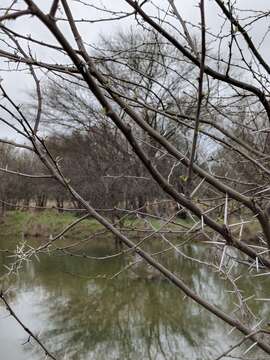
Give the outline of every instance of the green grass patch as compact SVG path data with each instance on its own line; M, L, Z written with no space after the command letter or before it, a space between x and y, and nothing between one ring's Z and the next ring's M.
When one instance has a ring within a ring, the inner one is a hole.
M9 211L6 213L0 226L0 237L6 237L20 240L23 238L49 238L54 237L63 231L67 227L75 221L78 220L78 216L70 212L66 212L60 213L53 209L39 212L23 211ZM152 230L154 231L162 228L162 230L180 230L180 228L177 224L189 227L193 225L190 220L174 219L175 224L164 224L164 222L150 217L146 219L133 217L126 217L124 221L117 225L118 228L133 230L128 232L129 236L138 236L144 234L143 232L139 232L135 230ZM94 234L106 229L93 218L88 218L78 223L70 230L63 235L65 239L79 240L84 239Z
M49 210L47 211L38 212L16 211L11 211L7 212L0 226L1 236L16 237L45 237L54 236L61 232L68 226L78 219L78 217L71 213L59 213L54 210ZM90 235L90 234L103 229L103 227L95 219L86 219L79 223L66 234L65 237L70 237L80 239Z

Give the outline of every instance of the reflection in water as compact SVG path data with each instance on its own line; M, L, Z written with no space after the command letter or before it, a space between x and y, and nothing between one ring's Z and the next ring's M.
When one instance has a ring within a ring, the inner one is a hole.
M229 328L189 299L184 298L183 294L168 282L155 276L150 279L148 275L150 270L141 265L123 272L113 279L109 279L132 260L127 257L119 257L101 261L88 260L80 258L63 256L41 256L40 261L33 261L27 264L20 276L11 281L12 290L9 300L17 312L32 329L42 329L41 337L46 346L63 360L65 354L67 359L153 359L157 360L188 359L211 359L237 340L237 335L228 335ZM229 312L234 308L235 297L226 293L226 282L219 277L217 273L210 272L206 267L184 260L178 256L173 257L172 253L159 259L175 271L202 296ZM19 351L13 359L8 347L4 346L5 358L12 360L27 359L31 352L31 359L41 359L41 354L33 351L32 347L28 344L20 347ZM245 290L247 295L255 291L261 293L267 290L265 281L256 284L255 289L247 278L242 281L241 288ZM95 256L107 255L108 243L99 241L92 244L88 252ZM5 341L22 343L22 334L19 342L11 328L6 336ZM265 315L269 313L266 307L257 308L255 301L252 310ZM198 246L186 246L185 251L192 255L198 250ZM0 322L0 332L9 320L3 319ZM1 259L3 265L7 259L2 253ZM0 314L4 314L2 308Z

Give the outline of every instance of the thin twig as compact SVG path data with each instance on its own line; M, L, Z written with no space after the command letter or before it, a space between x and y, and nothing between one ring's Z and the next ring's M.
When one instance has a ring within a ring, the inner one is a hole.
M206 31L205 24L204 1L205 0L200 0L201 23L201 46L200 69L199 79L198 94L198 101L196 114L194 132L192 146L190 161L188 172L187 189L189 194L192 180L192 173L193 165L195 158L199 128L200 120L200 116L201 106L204 94L203 93L203 81L205 62L206 49L205 38L205 33Z
M38 338L38 337L34 335L32 331L20 320L14 311L11 307L6 299L5 295L4 295L3 291L0 291L0 298L4 303L5 305L7 310L10 314L20 325L29 335L29 337L34 339L44 351L46 356L48 356L52 359L55 360L57 360L55 356L49 352L45 346L43 344Z

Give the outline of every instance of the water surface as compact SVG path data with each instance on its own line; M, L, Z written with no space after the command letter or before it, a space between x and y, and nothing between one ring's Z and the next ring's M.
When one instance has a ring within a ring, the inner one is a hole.
M187 359L210 360L239 340L239 334L235 331L229 335L230 328L184 295L170 283L159 277L148 267L139 263L128 269L123 270L131 262L138 259L133 256L120 256L105 260L92 260L74 256L66 256L56 251L53 255L43 255L24 264L18 275L2 283L2 287L10 289L8 296L9 302L19 317L34 333L39 335L46 347L60 359L151 359L160 360ZM217 273L209 270L206 266L197 264L170 251L159 256L160 260L174 271L202 296L230 313L235 309L236 296L227 292L231 288L230 284ZM0 339L1 359L15 360L44 359L44 354L34 345L34 341L27 342L27 335L14 319L10 317L2 304L0 304ZM268 278L263 276L259 282L247 275L239 283L245 297L253 294L257 297L269 297L270 290ZM104 256L115 252L113 241L106 239L93 240L84 253L93 256ZM189 245L180 248L188 255L198 256L205 261L213 256L197 244ZM250 303L251 309L258 316L269 317L268 303L253 300ZM3 266L13 260L4 253L0 253L1 275L8 271ZM13 241L1 238L0 243L2 249L12 247ZM254 349L249 354L255 359L260 353ZM247 343L240 351L244 351L251 343ZM248 269L240 271L248 273Z

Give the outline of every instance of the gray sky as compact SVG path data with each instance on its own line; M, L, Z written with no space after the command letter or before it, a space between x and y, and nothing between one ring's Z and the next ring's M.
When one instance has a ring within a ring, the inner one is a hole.
M23 104L27 101L27 94L34 86L32 78L27 71L10 71L4 59L0 57L0 76L3 80L3 85L8 91L12 95L13 99ZM115 32L122 31L126 31L131 25L135 25L134 17L127 19L89 24L79 24L79 28L85 41L89 43L96 43L101 33L104 37L112 37ZM12 22L6 22L6 25L14 30L14 31L40 39L44 41L56 44L55 40L43 25L37 20L27 16ZM176 5L185 20L198 24L199 18L198 0L175 0ZM211 32L216 32L222 20L218 15L217 7L212 0L206 1L206 22L208 27ZM73 0L72 4L75 18L98 19L107 15L99 11L82 5ZM269 0L237 0L238 6L244 9L263 10L270 10ZM38 59L50 62L57 62L61 63L64 59L52 52L46 49L36 48L32 47L32 52ZM130 8L124 0L103 0L102 3L106 8L116 11L126 11ZM263 30L269 25L262 21L256 25L252 38L255 42L259 43L263 35ZM19 139L17 134L7 128L8 127L0 123L0 138L9 137ZM48 10L51 1L37 0L36 2L44 10ZM265 46L260 50L270 64L270 56L269 47ZM61 23L61 28L65 31L65 35L70 39L73 39L66 23ZM1 0L1 7L11 4L11 0ZM155 4L159 3L167 6L167 1L163 0L154 1ZM101 6L101 1L91 1L97 6ZM0 41L0 47L4 48L4 44ZM46 77L42 74L42 81ZM18 4L24 4L22 0ZM153 15L154 11L152 8L151 12ZM90 4L90 1L85 2Z

